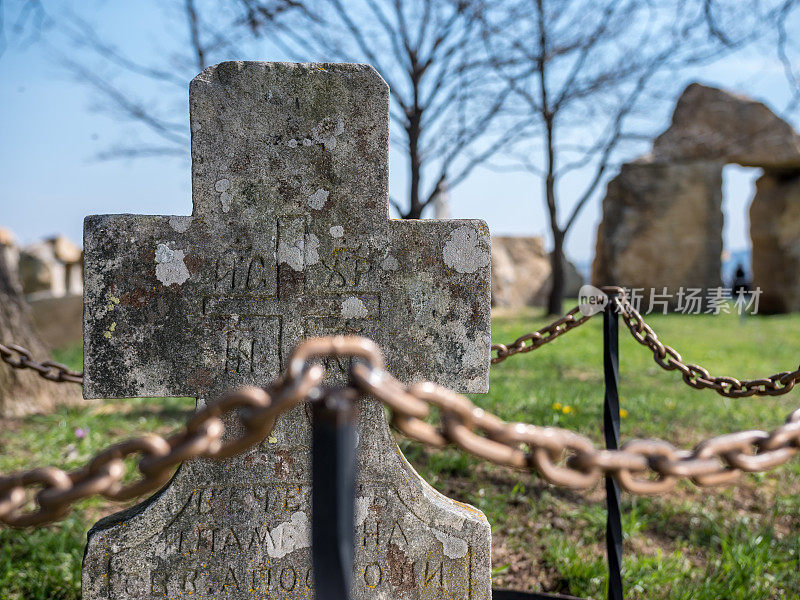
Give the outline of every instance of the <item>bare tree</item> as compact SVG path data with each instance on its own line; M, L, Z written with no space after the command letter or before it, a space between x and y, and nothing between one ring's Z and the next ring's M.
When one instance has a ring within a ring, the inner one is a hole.
M376 68L391 87L392 144L408 159L409 182L407 203L392 197L393 206L402 218L420 218L444 188L457 186L479 165L506 143L511 132L491 127L509 91L493 79L482 52L474 7L478 3L460 0L318 0L274 28L273 39L287 54L299 60L315 59L325 61L367 62ZM259 16L262 4L257 0L240 0L251 10L253 31L259 31Z
M173 0L161 4L170 29L182 32L162 55L169 58L155 65L123 52L81 15L64 11L49 15L39 2L36 13L48 34L41 39L70 73L96 93L96 107L120 121L136 124L137 135L98 154L99 158L187 156L189 134L184 114L186 82L200 70L216 61L253 53L274 54L275 49L297 60L368 62L378 70L391 86L392 145L407 156L409 177L408 201L392 198L393 206L403 218L420 218L445 185L455 187L508 140L512 132L501 132L491 127L508 92L493 79L481 52L479 32L474 23L476 0L220 0L211 2L196 0Z
M644 0L499 0L482 12L483 38L492 66L513 94L512 110L505 112L504 118L516 123L517 131L526 131L522 141L512 145L497 168L528 171L540 178L552 236L552 283L547 306L550 313L561 313L565 281L564 243L567 235L585 206L598 195L606 174L620 155L649 139L656 121L651 117L661 102L677 94L682 69L712 60L755 39L762 28L757 15L741 16L732 11L716 11L704 1L687 0L671 3L655 3ZM565 198L559 187L565 177L579 175L584 178L583 189L575 197Z
M110 115L118 122L134 124L133 135L128 135L126 141L103 150L96 158L106 159L166 156L189 157L189 133L185 107L188 83L199 71L216 62L242 56L253 49L247 45L254 40L247 3L237 0L205 2L199 0L169 0L158 4L164 18L154 18L152 35L163 43L158 61L146 60L140 56L124 52L83 15L44 4L38 0L30 0L22 5L12 27L17 36L38 37L37 41L48 49L56 61L79 82L92 89L95 109ZM259 16L260 34L266 32L274 21L303 6L294 0L268 0Z

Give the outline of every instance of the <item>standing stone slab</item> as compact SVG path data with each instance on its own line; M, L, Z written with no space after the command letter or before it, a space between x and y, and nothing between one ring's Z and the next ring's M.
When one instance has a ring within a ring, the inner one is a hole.
M246 63L232 62L205 69L190 86L194 209L192 217L117 215L88 217L85 224L85 392L86 397L195 396L200 404L237 384L266 384L285 366L289 352L304 337L353 332L374 339L386 350L389 369L405 381L430 379L464 392L486 391L489 353L489 235L481 221L391 221L387 219L388 88L374 70L365 65ZM310 598L310 428L305 406L280 418L272 435L251 451L228 461L195 460L184 464L166 488L140 505L97 523L90 533L83 568L84 599L195 598ZM382 408L372 400L363 402L359 438L355 598L452 598L481 600L490 596L490 530L484 517L478 510L443 497L422 481L399 452L388 429ZM347 364L328 363L333 378L342 378Z
M660 163L643 160L623 165L619 174L609 181L603 204L603 218L598 228L595 257L593 262L592 281L597 286L617 285L640 290L643 311L648 308L653 290L659 295L665 289L673 300L677 299L679 288L699 288L703 291L721 286L721 265L723 214L721 209L722 193L722 164L713 162Z
M786 173L765 172L756 182L756 192L750 208L750 232L752 243L752 260L753 288L761 290L758 308L759 312L768 314L800 311L800 172Z

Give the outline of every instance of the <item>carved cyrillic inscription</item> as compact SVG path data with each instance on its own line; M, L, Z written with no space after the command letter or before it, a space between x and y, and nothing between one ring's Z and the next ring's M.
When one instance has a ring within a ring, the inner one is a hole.
M228 322L222 321L222 338L219 343L219 369L228 376L245 377L272 372L280 366L282 357L281 338L281 318L276 316L259 316L255 317L238 318L234 321Z
M168 527L149 542L149 552L143 547L133 547L111 553L109 591L114 598L175 597L185 595L202 600L217 598L261 598L268 593L270 598L283 599L312 598L310 502L310 486L307 482L206 488L196 490L174 514ZM415 597L422 599L472 600L469 582L471 573L471 552L466 541L429 525L408 513L397 490L382 482L360 483L356 504L356 549L354 583L356 591L395 594L415 589ZM116 562L128 564L134 559L144 566L142 572L125 574L113 567ZM252 517L245 525L225 514L240 514L246 510Z
M225 358L225 371L229 373L240 373L247 372L252 373L254 369L255 341L252 337L242 337L236 334L230 334L227 340Z
M332 256L321 260L326 272L323 283L324 287L335 289L346 288L355 288L362 285L363 278L373 267L367 247L362 242L354 244L340 244L333 249Z
M247 257L241 257L230 254L216 260L214 267L214 290L223 294L228 294L236 292L261 292L274 294L276 277L275 270L275 262L273 257L259 255Z

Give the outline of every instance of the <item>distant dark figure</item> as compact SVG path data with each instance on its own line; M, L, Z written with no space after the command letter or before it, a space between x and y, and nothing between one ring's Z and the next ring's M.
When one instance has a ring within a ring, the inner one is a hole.
M751 285L746 276L743 266L738 263L732 282L732 298L742 323L750 307L752 292Z
M749 294L751 290L750 287L750 283L747 278L744 268L741 264L738 264L732 282L732 296L735 298L739 296L745 296Z

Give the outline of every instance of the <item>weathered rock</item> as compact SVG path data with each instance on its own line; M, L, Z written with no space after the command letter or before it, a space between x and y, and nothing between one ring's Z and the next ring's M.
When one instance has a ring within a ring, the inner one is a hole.
M551 273L549 261L542 237L507 237L493 236L491 254L492 262L492 306L515 307L532 305Z
M800 310L800 173L780 175L767 173L756 181L756 193L750 209L750 230L753 247L752 252L753 286L762 290L759 300L759 312L770 313L780 313Z
M42 292L51 292L54 284L54 275L50 264L36 253L32 253L24 250L20 255L18 263L19 275L22 287L23 293L27 295Z
M4 227L0 227L0 246L9 247L16 246L16 239L13 233L10 229Z
M21 250L20 256L19 271L24 293L29 296L38 297L58 297L81 294L83 289L82 274L82 250L65 236L55 236L27 246Z
M551 286L551 267L549 253L545 250L543 237L492 236L492 306L504 307L543 306L546 302ZM568 261L566 266L567 280L565 288L565 297L577 297L578 291L583 282L583 278L572 263Z
M47 240L51 245L53 249L53 254L55 258L65 264L80 263L82 260L82 251L80 247L74 243L68 238L62 235L50 238Z
M799 309L796 290L800 290L800 271L797 267L797 249L800 245L800 232L792 219L796 214L796 180L800 172L800 137L789 124L781 119L762 103L718 89L694 83L687 88L678 101L669 129L655 140L652 155L623 167L620 175L609 183L607 195L603 203L603 219L598 230L597 249L593 267L593 282L597 284L616 284L675 292L678 287L710 289L720 286L722 224L720 168L727 163L763 168L766 174L759 181L759 190L751 208L751 228L754 282L762 291L760 310L773 312Z
M721 286L722 221L721 201L722 165L714 162L695 162L682 164L640 162L623 165L619 175L609 182L603 204L603 216L598 232L592 279L595 285L619 285L632 288L656 289L660 293L665 286L669 293L676 293L681 286L692 288L710 288Z
M34 324L43 341L52 348L63 348L79 344L82 340L82 325L83 299L81 295L69 295L58 297L45 297L29 299L27 303L30 307Z
M10 231L6 229L0 229L0 342L19 345L31 351L34 357L42 361L50 355L50 350L40 337L34 326L30 309L22 294L22 290L18 277L19 250ZM34 371L26 369L14 369L0 361L0 416L11 416L18 417L33 413L41 413L51 411L58 403L70 403L80 401L80 392L77 386L52 383L42 378Z
M405 381L426 378L465 391L486 390L489 354L489 239L486 225L478 221L388 221L388 89L375 71L364 65L256 63L231 62L205 69L190 86L194 209L192 217L102 216L87 218L85 225L85 394L89 397L194 395L200 404L237 384L266 384L285 366L290 350L301 338L334 333L354 333L373 338L386 350L389 369ZM224 462L197 460L184 464L167 487L145 503L97 524L90 533L83 569L84 600L190 595L194 598L311 598L309 421L305 406L280 417L272 435L246 454ZM382 407L372 400L363 402L359 436L355 598L490 598L490 530L481 512L441 496L424 483L402 457L389 432ZM333 380L342 377L347 364L328 363Z
M688 86L679 99L672 117L671 126L655 140L653 151L654 159L659 162L686 161L692 160L711 161L772 169L800 169L800 137L788 123L776 115L763 103L713 87L693 83Z

